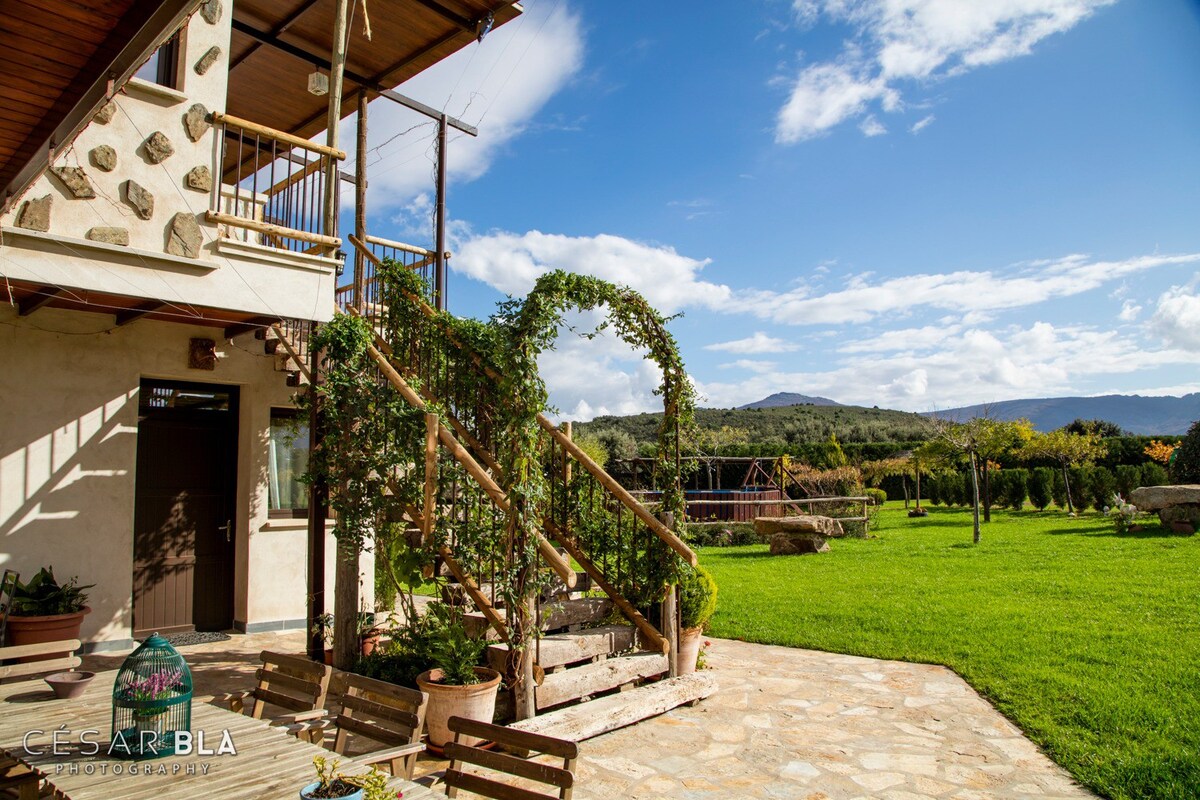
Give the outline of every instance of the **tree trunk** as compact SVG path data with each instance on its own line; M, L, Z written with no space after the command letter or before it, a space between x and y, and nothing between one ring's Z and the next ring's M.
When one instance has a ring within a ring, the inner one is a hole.
M990 469L986 457L983 463L983 522L990 522L990 510L992 501L990 490Z
M361 651L359 641L358 623L359 603L359 567L358 554L355 548L345 543L339 543L336 552L335 584L334 591L335 600L334 611L335 616L334 635L334 666L342 670L350 670Z
M909 508L909 495L907 481L907 476L902 474L901 476L902 480L902 486L904 491L905 505L905 509L908 510Z
M1064 486L1066 491L1066 495L1068 511L1070 514L1074 514L1073 504L1071 494L1071 490L1068 475L1067 463L1061 465L1064 482Z
M973 509L973 540L977 545L980 541L981 536L980 521L980 494L977 463L975 452L971 452L970 457L972 477Z
M921 508L921 490L920 483L921 481L919 468L915 473L916 508L919 512Z

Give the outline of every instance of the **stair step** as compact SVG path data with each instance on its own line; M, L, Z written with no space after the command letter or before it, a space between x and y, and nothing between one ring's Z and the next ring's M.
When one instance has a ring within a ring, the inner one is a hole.
M565 583L556 576L554 582L542 593L543 603L558 597L566 597L575 600L581 593L591 590L592 586L591 576L584 572L576 572L576 583L574 587L567 587Z
M666 712L678 706L711 696L719 688L711 672L701 671L687 675L663 680L624 692L537 716L511 725L513 729L579 742Z
M576 599L557 600L541 606L541 631L547 632L574 626L593 624L602 621L612 613L613 603L608 598L582 598ZM470 636L482 636L490 629L482 612L471 612L464 615L464 623Z
M535 648L540 666L547 670L560 666L587 660L602 655L610 655L632 649L638 645L636 630L630 625L607 625L581 630L574 633L551 634L540 639ZM505 671L508 655L508 645L496 644L488 647L489 666L498 671Z
M535 691L536 706L539 710L620 687L638 680L666 673L669 667L667 655L659 653L639 653L631 655L611 658L604 661L575 667L554 673L546 674L544 681Z

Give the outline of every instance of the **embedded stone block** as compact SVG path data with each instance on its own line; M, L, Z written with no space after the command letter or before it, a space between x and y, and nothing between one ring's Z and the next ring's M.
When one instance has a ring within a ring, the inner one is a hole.
M100 242L117 245L128 246L129 242L129 233L126 228L116 227L95 227L86 232L86 238L92 241Z
M89 160L92 165L101 170L107 172L113 171L117 165L117 153L113 147L106 145L99 145L89 151Z
M144 220L148 220L152 217L154 209L154 198L152 193L133 180L127 180L124 184L124 201L133 208L138 217Z
M103 105L93 117L94 121L102 125L108 124L112 119L116 111L116 106L114 102L110 101Z
M220 20L223 9L220 0L205 0L200 7L200 13L203 19L211 25L214 25Z
M16 226L24 229L45 232L49 232L50 215L52 203L52 196L48 194L40 198L31 199L23 203L17 217Z
M208 117L208 109L202 104L197 103L191 106L184 115L183 124L188 137L193 142L199 141L211 126Z
M192 169L185 175L184 182L187 188L206 193L211 191L213 185L211 172L208 166L200 165Z
M188 212L180 212L175 214L169 226L167 239L166 250L168 254L198 259L203 241L202 231L193 214Z
M199 75L204 75L219 58L222 52L220 47L214 45L208 49L194 65L194 71Z
M160 131L156 131L149 136L143 144L143 147L147 161L153 164L161 163L174 154L175 150L168 137Z
M97 196L86 174L82 168L78 167L62 166L64 167L51 167L50 172L64 185L74 198L81 199L89 199Z

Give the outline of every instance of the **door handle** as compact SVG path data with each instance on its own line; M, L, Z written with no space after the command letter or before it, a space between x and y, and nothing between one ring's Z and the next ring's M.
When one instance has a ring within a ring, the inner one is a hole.
M228 544L231 540L231 532L232 524L231 520L227 520L225 524L217 527L217 529L224 532Z

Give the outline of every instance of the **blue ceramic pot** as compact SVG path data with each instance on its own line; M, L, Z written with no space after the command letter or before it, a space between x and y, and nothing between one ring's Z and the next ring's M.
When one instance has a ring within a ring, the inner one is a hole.
M316 790L320 784L316 781L300 789L299 796L302 800L312 800L312 796L310 793ZM342 796L339 800L363 800L364 793L364 789L359 789L351 794Z

